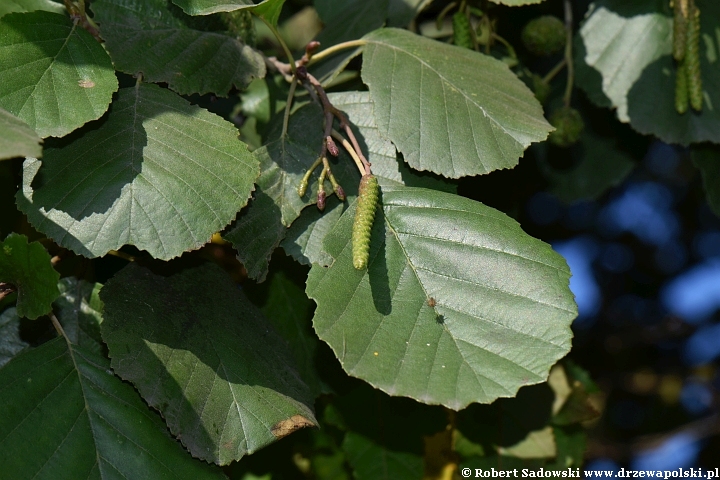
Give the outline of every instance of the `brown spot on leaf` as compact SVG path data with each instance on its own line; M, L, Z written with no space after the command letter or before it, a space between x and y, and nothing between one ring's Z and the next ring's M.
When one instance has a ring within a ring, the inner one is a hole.
M296 414L289 418L278 422L271 429L272 434L277 438L282 438L301 428L314 426L313 422L300 415Z
M87 79L83 79L78 81L78 85L82 88L92 88L96 85L95 84L92 80Z

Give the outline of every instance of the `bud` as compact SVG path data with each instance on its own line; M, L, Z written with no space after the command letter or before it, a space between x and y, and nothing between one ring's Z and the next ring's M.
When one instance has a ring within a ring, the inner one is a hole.
M335 189L335 192L339 200L344 201L346 200L346 196L342 186L338 185L337 185Z
M339 150L337 146L331 136L327 136L325 140L326 140L327 150L328 148L329 153L335 157L338 157L339 153Z
M319 211L324 211L326 204L326 193L323 191L318 191L317 200L317 207Z

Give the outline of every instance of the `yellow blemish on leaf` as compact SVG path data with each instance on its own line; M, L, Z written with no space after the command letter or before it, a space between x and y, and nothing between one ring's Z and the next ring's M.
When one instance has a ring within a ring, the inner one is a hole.
M299 429L306 427L311 427L315 425L309 420L301 415L296 414L289 418L278 422L272 427L271 432L277 439L282 438Z

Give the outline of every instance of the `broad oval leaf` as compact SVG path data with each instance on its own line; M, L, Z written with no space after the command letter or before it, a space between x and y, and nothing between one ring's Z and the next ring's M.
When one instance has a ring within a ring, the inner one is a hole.
M41 140L35 132L25 122L1 108L0 109L0 131L4 132L0 138L0 160L18 157L40 157L42 154Z
M259 449L300 428L317 425L312 411L313 399L297 372L287 344L244 296L219 267L209 264L164 278L131 263L104 285L100 294L105 306L102 333L110 351L113 368L121 377L133 383L147 402L162 413L171 431L194 456L221 465L227 464Z
M564 260L546 244L525 234L516 222L485 205L450 194L408 187L383 188L382 205L374 224L368 270L358 271L352 267L350 233L354 208L350 208L326 239L325 249L335 260L330 268L314 265L307 280L307 293L318 305L313 322L318 335L329 344L347 372L391 394L408 396L420 401L460 409L473 402L489 403L500 397L513 396L521 386L545 381L550 367L570 350L570 324L578 313L568 286L570 273Z
M226 478L218 468L192 458L169 434L161 418L147 407L132 387L113 374L108 360L67 342L62 338L57 338L35 349L24 352L0 369L0 445L3 453L3 474L4 478L50 480L61 478L85 479L150 478L201 480Z
M552 128L543 116L542 107L533 94L501 61L470 50L437 42L400 29L379 29L367 35L362 68L362 78L369 88L375 107L375 115L380 132L394 143L410 166L419 170L428 170L451 178L488 173L497 169L514 167L530 143L544 140Z
M720 44L715 32L720 26L720 3L709 0L696 0L701 13L700 56L704 98L702 113L691 110L684 114L678 114L674 107L676 67L671 55L672 43L672 14L667 3L650 0L627 2L620 0L604 0L595 3L579 34L585 56L579 59L598 72L602 78L601 85L596 85L592 77L578 76L578 83L596 103L602 104L603 97L609 99L621 121L628 122L640 133L656 135L667 143L687 144L708 141L720 143L720 114L714 106L720 104L720 64L717 60Z
M139 2L132 0L100 0L92 3L92 8L102 26L102 34L107 49L117 69L130 74L142 73L143 79L152 82L166 82L170 88L182 94L198 93L203 94L210 92L225 97L233 87L243 89L255 78L265 76L265 65L260 53L236 39L220 33L197 30L189 27L188 17L179 12L173 12L167 9L167 2L163 0L146 0Z
M59 149L47 148L42 162L32 159L25 161L23 189L17 195L18 206L37 229L77 253L90 257L101 256L126 244L146 250L155 257L167 260L207 243L212 235L230 223L249 198L259 169L257 162L245 145L237 139L237 128L221 118L189 103L172 92L151 84L139 84L135 87L121 89L107 116L99 126Z
M17 314L22 317L35 319L52 311L52 303L60 294L57 285L60 275L52 266L50 256L42 245L38 242L28 243L26 236L15 233L11 233L0 245L0 283L9 283L17 289Z
M66 11L63 4L52 0L5 0L0 3L0 17L13 12L29 12L39 10L49 11L62 14Z
M43 138L49 136L62 137L86 123L99 118L106 111L118 84L110 58L101 45L87 32L64 15L42 11L28 13L13 13L0 18L0 107L23 120Z

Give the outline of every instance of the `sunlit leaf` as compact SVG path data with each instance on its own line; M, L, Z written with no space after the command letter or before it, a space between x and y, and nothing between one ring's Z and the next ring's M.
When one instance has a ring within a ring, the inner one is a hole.
M63 4L52 0L5 0L0 3L0 17L13 12L29 12L39 10L49 11L61 14L65 13L65 8Z
M418 170L428 170L451 178L488 173L497 169L514 167L530 143L544 140L552 128L543 117L542 107L528 88L509 69L505 63L474 51L441 43L399 29L379 29L365 36L367 43L363 56L362 78L369 87L380 132L394 143L410 166Z
M147 402L162 413L171 431L195 457L225 465L259 449L301 428L315 425L312 396L298 374L287 345L255 307L250 303L219 267L211 264L186 270L166 279L131 263L104 285L100 293L105 306L102 332L108 346L114 370L123 378L133 383Z
M269 23L276 27L285 0L267 0L260 3L252 9L253 13L265 19Z
M67 342L62 338L57 338L39 347L25 352L0 369L0 445L3 453L2 475L6 478L19 479L29 478L53 480L58 478L95 479L125 478L129 479L158 478L198 480L226 478L218 468L194 459L169 435L161 418L147 407L132 387L113 374L106 359Z
M50 312L52 308L52 302L60 295L57 285L60 275L52 266L50 256L42 245L38 242L28 243L26 236L15 233L11 233L4 241L0 242L0 283L7 283L13 285L18 292L17 303L17 314L22 317L35 319Z
M244 89L252 79L265 76L265 65L259 52L235 39L224 34L193 29L184 14L166 9L166 0L146 0L139 2L132 0L99 0L92 3L92 8L102 26L102 35L116 69L131 74L142 74L143 79L152 82L166 82L170 88L182 94L198 93L203 94L210 92L225 97L232 88Z
M118 84L110 58L101 45L87 32L64 15L43 11L28 13L13 13L0 18L0 107L23 120L42 137L54 136L61 137L90 121L99 118L106 111Z
M121 89L108 115L97 127L60 148L47 148L42 162L33 159L25 161L23 190L17 194L18 205L37 229L77 253L90 257L101 256L126 244L132 244L157 258L169 259L207 243L213 233L223 229L246 203L258 173L258 162L237 137L237 129L225 120L189 103L171 92L151 84Z
M518 224L503 214L481 204L453 195L424 189L383 187L381 205L373 229L368 270L353 269L350 237L354 208L348 210L325 240L325 249L335 260L331 267L313 266L307 281L307 293L318 305L313 322L318 336L329 344L347 372L390 394L409 396L420 401L460 409L472 402L489 403L499 397L513 396L521 386L545 381L551 366L569 350L572 335L569 326L578 313L568 286L570 272L563 258L551 250L549 246L523 233Z
M0 160L18 157L40 157L42 154L41 140L35 132L23 121L6 111L0 108L0 130L3 134L0 138Z
M584 62L602 75L601 92L597 92L598 86L591 78L578 77L579 85L590 93L590 98L601 103L603 95L610 100L621 122L629 122L639 133L656 135L665 142L684 144L708 141L720 143L720 115L716 107L720 102L720 62L716 62L720 46L715 33L720 26L720 3L710 0L696 0L701 13L700 56L704 98L702 113L691 110L681 116L675 109L676 67L671 55L672 43L672 13L668 3L649 0L630 2L619 0L604 0L595 2L579 33L585 51Z

